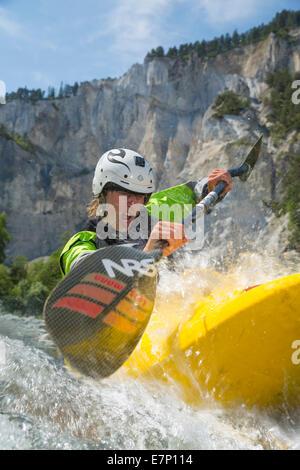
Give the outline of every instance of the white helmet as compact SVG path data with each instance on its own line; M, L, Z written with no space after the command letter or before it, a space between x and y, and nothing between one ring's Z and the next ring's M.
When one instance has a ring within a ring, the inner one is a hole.
M99 196L106 184L112 183L133 192L144 194L151 194L153 191L153 174L151 166L141 155L134 151L127 149L120 148L110 150L103 154L99 160L96 167L93 180L93 193L95 197Z

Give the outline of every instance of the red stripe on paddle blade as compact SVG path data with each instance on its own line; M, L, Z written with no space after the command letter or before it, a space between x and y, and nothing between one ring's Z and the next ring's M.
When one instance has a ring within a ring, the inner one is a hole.
M67 293L70 294L77 294L88 297L92 298L94 300L99 301L105 304L109 304L115 299L116 295L109 291L107 291L99 287L89 285L85 284L79 284L73 288Z
M92 318L95 318L103 311L104 307L98 305L92 302L78 298L74 297L65 297L61 299L52 306L57 307L64 308L75 311Z

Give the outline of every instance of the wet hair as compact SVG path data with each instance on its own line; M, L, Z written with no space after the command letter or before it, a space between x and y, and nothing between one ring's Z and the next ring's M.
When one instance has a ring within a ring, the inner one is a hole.
M93 218L97 216L96 215L97 209L100 203L99 198L100 200L100 196L97 197L91 200L87 207L88 215L89 218Z

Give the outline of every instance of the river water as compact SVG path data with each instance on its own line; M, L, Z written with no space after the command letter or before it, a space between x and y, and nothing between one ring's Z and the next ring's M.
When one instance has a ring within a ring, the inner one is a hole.
M172 386L130 377L121 372L101 382L70 374L50 341L46 338L43 320L30 317L18 317L2 311L0 315L0 449L7 449L187 449L300 449L300 409L288 410L277 415L269 411L249 409L242 405L226 410L216 403L196 408L185 404ZM221 275L207 269L207 258L186 255L185 263L181 263L181 271L170 271L162 265L155 310L157 315L175 307L188 314L192 306L205 291L215 289L226 284L236 288L242 288L299 271L300 266L292 258L280 263L270 257L265 258L260 255L248 253L240 257L236 265Z

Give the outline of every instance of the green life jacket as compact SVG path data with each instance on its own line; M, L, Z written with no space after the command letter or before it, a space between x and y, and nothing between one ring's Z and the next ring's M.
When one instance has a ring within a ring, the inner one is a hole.
M85 252L97 250L95 239L96 239L96 233L89 231L81 231L72 236L66 244L63 249L60 255L60 266L63 276L68 273L74 260L80 255Z
M175 186L153 194L146 206L149 214L155 218L172 222L181 222L183 218L191 212L195 205L195 196L193 190L185 184ZM172 207L172 213L167 209Z
M150 216L160 220L166 220L172 222L181 222L184 217L189 213L190 213L195 205L195 196L193 190L185 184L178 185L153 194L150 199L146 207ZM93 251L97 249L96 240L96 233L91 231L81 231L72 236L63 249L60 256L60 267L63 275L67 274L76 258L85 252ZM168 208L172 207L172 213Z

